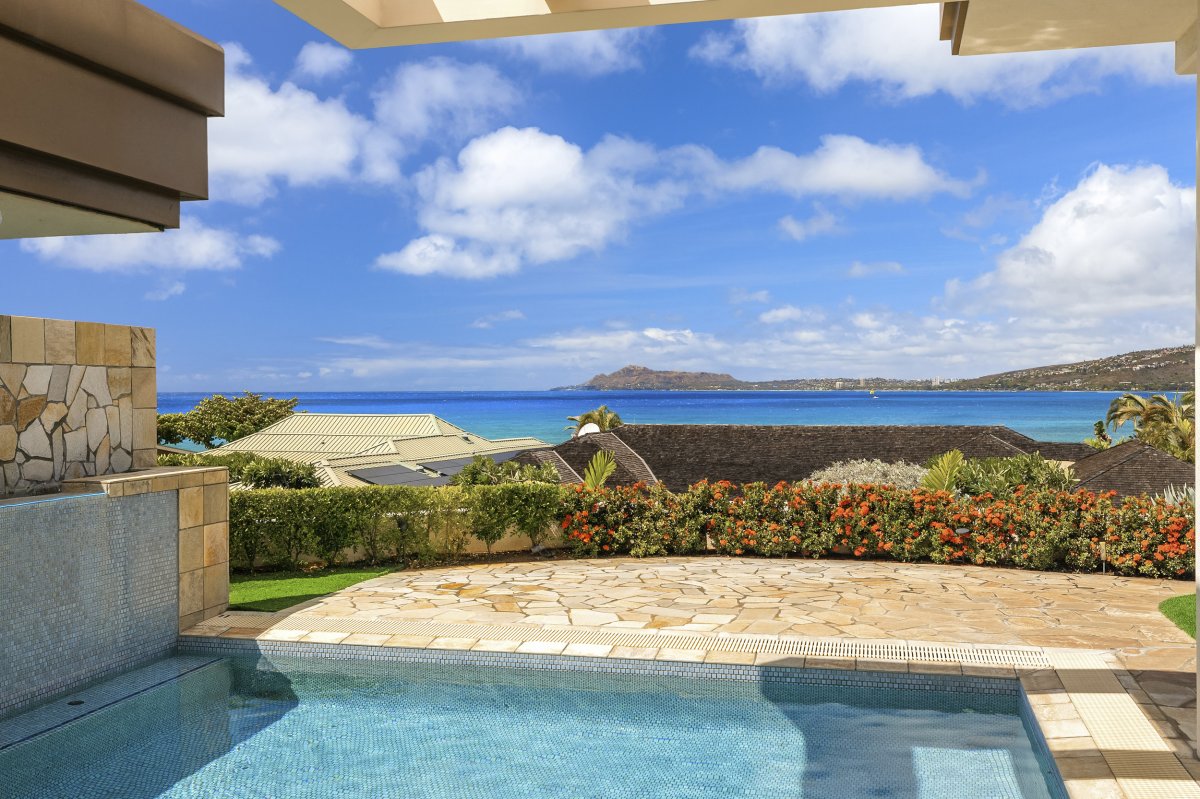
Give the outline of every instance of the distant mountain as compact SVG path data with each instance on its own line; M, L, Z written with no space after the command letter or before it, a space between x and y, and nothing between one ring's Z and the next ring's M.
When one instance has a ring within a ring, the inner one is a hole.
M1031 390L1178 391L1191 390L1194 385L1194 347L1185 346L1133 352L1089 361L1013 371L971 379L958 381L951 386L956 390Z
M813 378L766 381L743 381L724 373L653 370L643 366L629 365L613 373L597 375L586 383L556 390L670 390L693 391L716 390L844 390L863 389L888 390L986 390L1009 391L1025 390L1176 391L1191 390L1194 380L1194 352L1191 346L1133 352L1084 362L1040 367L954 381L902 380L883 378Z

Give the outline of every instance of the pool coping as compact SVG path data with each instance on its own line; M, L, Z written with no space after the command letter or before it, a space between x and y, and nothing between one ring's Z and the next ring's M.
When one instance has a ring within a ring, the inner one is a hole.
M363 619L322 619L291 610L277 613L226 612L180 634L180 651L208 654L240 650L332 658L394 659L385 650L461 652L541 656L563 661L554 667L579 668L594 660L637 661L773 670L832 670L1018 681L1041 736L1071 799L1200 799L1200 787L1119 678L1129 676L1111 653L1098 650L989 646L912 641L805 638L786 636L740 636L716 633L616 632L580 627L541 627L533 625L455 625Z

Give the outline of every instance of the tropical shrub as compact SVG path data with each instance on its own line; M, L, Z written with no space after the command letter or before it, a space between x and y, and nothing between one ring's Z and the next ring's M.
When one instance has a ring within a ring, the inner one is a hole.
M593 490L598 489L603 486L616 470L616 462L614 453L607 450L599 450L593 456L585 468L582 476L584 487Z
M819 557L838 553L850 557L1000 566L1045 570L1100 571L1102 554L1107 557L1107 569L1120 574L1178 578L1194 572L1194 505L1140 497L1114 502L1112 493L1019 487L1005 495L960 496L944 490L905 490L887 486L796 483L734 485L702 482L692 487L661 512L642 508L652 493L643 487L576 491L576 502L563 522L564 536L577 554L594 557L615 554L675 554L703 547L703 539L693 534L690 540L673 539L663 547L646 548L643 544L659 513L676 513L675 530L704 530L713 550L726 555Z
M1195 463L1195 391L1190 391L1170 398L1159 393L1148 398L1137 394L1126 393L1112 401L1105 420L1109 427L1115 430L1128 422L1132 423L1136 438L1179 459Z
M559 483L559 477L556 469L551 464L520 464L509 461L498 463L488 456L478 455L450 480L453 485L497 485L509 483L526 483L530 482Z
M927 474L920 480L920 486L933 491L944 491L971 496L987 494L1006 495L1021 486L1028 488L1044 488L1063 491L1069 490L1076 482L1072 469L1046 459L1037 453L1000 458L965 459L960 451L952 450L929 462Z
M183 453L160 454L157 459L158 466L225 466L229 471L231 482L241 482L252 488L311 488L320 485L314 466L279 458L267 458L248 452Z
M284 399L266 397L248 391L239 396L227 397L219 394L204 398L193 409L181 414L165 414L158 416L157 432L159 444L177 444L186 439L213 449L221 442L233 441L259 431L291 415L299 402L298 398Z
M914 489L919 486L928 469L918 465L905 462L888 463L877 459L873 460L862 460L838 461L808 476L809 481L816 483L891 485L898 488Z

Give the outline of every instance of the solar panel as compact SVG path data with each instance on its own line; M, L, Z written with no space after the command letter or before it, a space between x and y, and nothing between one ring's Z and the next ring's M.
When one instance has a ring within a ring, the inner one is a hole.
M419 464L425 468L450 476L458 474L473 460L473 456L425 462ZM498 453L492 453L485 455L496 463L502 463L527 450L515 450Z
M348 471L350 475L365 482L375 485L441 486L449 484L449 477L438 475L430 475L424 472L399 465L390 465L379 467Z

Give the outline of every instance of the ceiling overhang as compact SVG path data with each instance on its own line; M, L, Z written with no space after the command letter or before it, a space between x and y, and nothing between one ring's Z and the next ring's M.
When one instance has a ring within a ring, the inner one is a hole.
M612 28L622 28L864 8L918 4L922 0L274 0L348 48L370 48Z
M919 4L922 0L274 0L348 48L370 48L588 30ZM1177 43L1177 70L1194 73L1196 66L1196 36L1187 34L1197 19L1197 0L966 0L942 3L941 38L951 41L954 54L976 55L1165 42Z
M219 47L131 0L5 0L0 5L0 74L21 78L0 81L0 108L20 109L20 113L0 113L0 238L153 230L179 226L180 202L208 197L207 119L224 113L224 54Z

